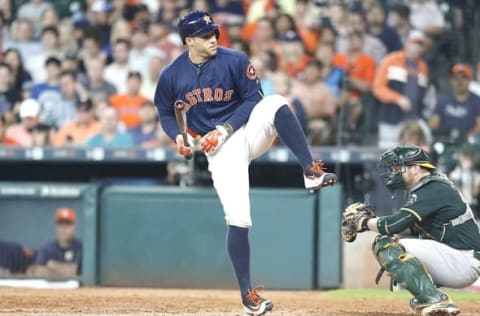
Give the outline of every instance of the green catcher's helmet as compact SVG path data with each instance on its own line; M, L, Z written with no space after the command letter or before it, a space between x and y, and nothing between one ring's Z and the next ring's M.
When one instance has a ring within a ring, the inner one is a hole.
M379 163L380 173L383 182L390 191L401 190L405 189L405 186L402 175L405 171L405 166L418 165L424 168L432 170L436 168L429 160L428 155L420 147L412 145L406 145L404 146L399 146L393 149L385 151L381 156Z

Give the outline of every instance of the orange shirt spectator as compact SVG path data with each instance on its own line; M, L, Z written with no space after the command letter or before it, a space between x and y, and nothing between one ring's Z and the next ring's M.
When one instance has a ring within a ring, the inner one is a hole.
M83 146L88 138L100 132L100 123L94 120L93 103L89 100L77 103L77 117L75 121L64 124L54 136L52 142L53 146L63 146L67 145L78 146Z
M348 51L345 53L339 53L334 56L332 62L334 66L345 70L346 75L350 81L358 81L350 88L350 96L354 98L359 98L362 92L370 91L375 77L376 66L374 58L362 52L363 44L363 33L355 31L350 31L348 35Z
M5 137L8 141L8 145L13 145L17 144L23 147L30 147L34 145L34 140L32 131L38 123L40 110L40 104L36 100L32 99L26 99L21 103L20 108L20 114L21 122L17 124L9 126L6 130Z
M132 71L133 72L129 72L127 82L127 94L116 94L111 96L109 100L111 106L116 109L119 115L120 119L125 125L129 129L133 128L139 125L141 122L138 112L144 103L149 100L139 93L142 82L142 78L140 73Z
M292 31L288 31L287 33L279 38L280 48L281 52L278 56L278 69L288 74L293 77L297 77L298 74L305 70L306 67L310 60L310 57L306 54L302 40L296 32Z
M100 132L100 124L96 121L92 121L84 124L81 124L77 122L73 122L67 123L55 134L53 142L53 146L63 146L67 145L79 146L83 146L88 138Z

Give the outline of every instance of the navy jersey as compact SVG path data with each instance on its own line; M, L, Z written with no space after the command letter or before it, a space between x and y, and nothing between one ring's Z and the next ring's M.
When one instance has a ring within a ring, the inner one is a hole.
M15 242L6 242L0 241L0 267L8 270L12 273L24 273L29 265L34 261L35 257L35 253L28 249L24 247L20 244Z
M182 54L170 64L163 69L156 87L154 102L158 110L162 127L172 140L180 133L174 115L174 103L178 100L184 101L187 105L187 123L189 130L195 134L203 135L214 129L219 125L226 123L230 124L235 130L247 122L250 114L255 105L261 100L262 96L261 86L256 76L255 72L246 55L239 51L218 47L216 56L211 58L199 67L191 62L188 56L188 51Z
M34 265L45 265L49 260L53 260L65 263L77 263L79 268L77 273L80 273L81 262L82 252L82 242L74 238L71 244L68 248L63 248L59 245L58 241L54 241L47 244L38 250Z
M475 127L477 118L480 116L480 98L474 94L470 94L468 98L462 102L456 100L453 95L450 95L439 98L435 111L440 117L440 128L443 130L448 130L457 129L462 135L466 135L468 133Z

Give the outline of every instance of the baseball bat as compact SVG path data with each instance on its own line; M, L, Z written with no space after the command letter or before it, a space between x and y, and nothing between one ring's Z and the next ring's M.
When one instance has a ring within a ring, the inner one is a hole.
M174 105L175 116L178 126L186 147L190 147L190 146L187 135L187 122L185 104L182 100L177 100ZM192 153L184 157L188 160L192 159L193 154L192 156Z

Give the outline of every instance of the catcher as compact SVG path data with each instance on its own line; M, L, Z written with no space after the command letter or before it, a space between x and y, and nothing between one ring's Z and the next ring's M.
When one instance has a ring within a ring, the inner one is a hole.
M393 281L410 292L414 296L410 301L410 309L417 315L427 316L456 315L460 313L459 308L437 287L464 288L475 282L480 274L480 234L471 209L461 194L444 174L435 171L436 167L428 160L428 155L418 146L400 146L382 153L379 163L382 179L389 190L407 190L407 202L400 210L392 215L376 217L374 211L362 203L355 203L348 206L343 213L342 226L342 240L353 243L358 233L369 230L380 233L373 242L372 249L381 267L376 283L385 270L390 275Z

